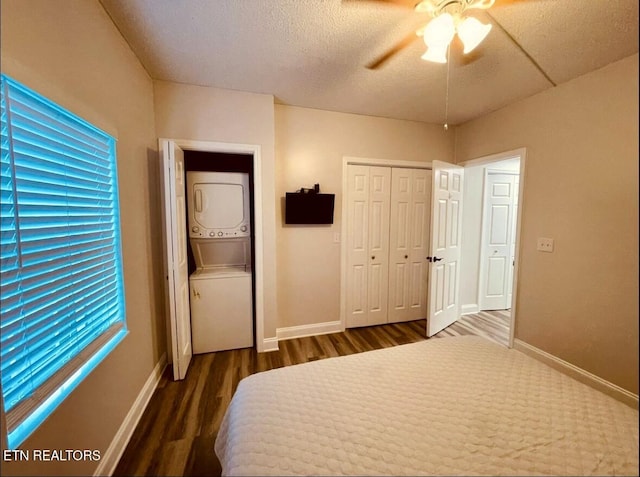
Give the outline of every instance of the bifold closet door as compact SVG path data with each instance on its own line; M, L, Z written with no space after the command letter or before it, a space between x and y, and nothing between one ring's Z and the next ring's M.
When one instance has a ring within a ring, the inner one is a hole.
M427 255L430 218L431 170L392 168L392 175L390 229L389 300L388 322L401 322L426 318L427 310L426 306L428 271Z
M347 327L359 327L386 323L388 311L389 224L391 173L390 167L348 165L347 207L348 211L347 226L347 241L348 245L347 260Z

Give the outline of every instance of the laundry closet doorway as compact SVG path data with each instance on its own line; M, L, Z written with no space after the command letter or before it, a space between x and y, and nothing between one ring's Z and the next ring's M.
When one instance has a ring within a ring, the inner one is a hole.
M174 379L179 380L185 377L193 353L191 344L192 340L189 306L189 255L185 197L186 175L185 152L192 157L187 159L193 169L204 168L206 153L250 155L249 166L253 174L252 200L253 220L252 227L253 231L252 264L253 279L254 343L260 352L264 341L264 289L262 195L262 181L260 151L261 146L197 141L159 139L159 145L162 167L162 192L164 208L163 223L164 227L163 240L165 252L166 301L167 323L168 357L173 366Z

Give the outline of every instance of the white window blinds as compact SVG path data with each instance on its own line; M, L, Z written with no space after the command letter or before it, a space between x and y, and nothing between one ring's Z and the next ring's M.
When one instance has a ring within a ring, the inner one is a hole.
M1 288L0 349L2 390L10 447L14 448L24 440L126 334L120 242L115 146L113 138L3 74L1 92L1 269L0 284Z

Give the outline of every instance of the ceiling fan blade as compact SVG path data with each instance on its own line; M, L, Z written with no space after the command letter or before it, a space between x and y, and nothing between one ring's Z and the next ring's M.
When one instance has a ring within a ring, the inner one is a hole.
M378 57L368 64L366 66L367 69L375 70L379 68L391 58L398 53L410 45L414 41L419 38L414 32L411 33L398 42L384 53Z

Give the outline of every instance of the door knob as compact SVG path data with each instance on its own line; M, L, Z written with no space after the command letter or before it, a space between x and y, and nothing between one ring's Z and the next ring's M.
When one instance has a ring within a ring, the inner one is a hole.
M375 258L375 256L372 256L371 259L374 260Z
M433 262L437 262L443 260L443 258L439 258L434 256L433 258Z
M405 255L404 258L407 259L408 257L408 255Z

